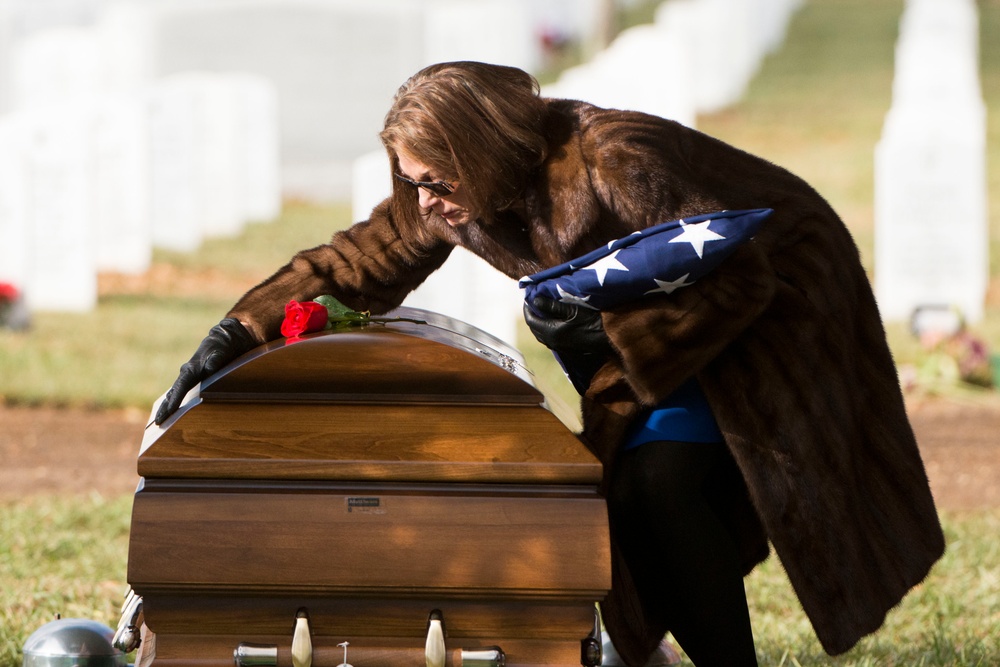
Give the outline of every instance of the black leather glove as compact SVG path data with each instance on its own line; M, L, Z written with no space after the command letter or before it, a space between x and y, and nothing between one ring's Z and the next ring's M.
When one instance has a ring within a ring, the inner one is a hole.
M203 340L190 360L181 366L179 375L172 386L167 392L155 415L154 422L159 425L177 410L187 393L197 384L222 368L232 360L255 347L256 343L250 333L236 318L225 318L218 325L214 326Z
M611 348L602 324L600 311L571 304L559 302L543 297L535 297L530 304L524 306L524 318L529 328L538 341L552 350L591 353L600 353L609 352Z
M612 353L612 347L603 328L600 311L560 302L543 297L535 297L530 304L525 304L523 309L525 321L537 340L553 351L577 392L584 395L593 376Z

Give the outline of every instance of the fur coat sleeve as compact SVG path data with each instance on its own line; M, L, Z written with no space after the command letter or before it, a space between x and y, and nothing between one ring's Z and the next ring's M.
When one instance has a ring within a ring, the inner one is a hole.
M374 209L370 218L334 235L330 243L297 253L288 264L244 295L233 307L227 316L241 320L259 343L278 338L280 325L284 315L283 306L289 299L310 300L322 294L330 294L354 309L383 313L399 305L407 295L444 263L454 246L430 234L403 234L392 219L388 199Z

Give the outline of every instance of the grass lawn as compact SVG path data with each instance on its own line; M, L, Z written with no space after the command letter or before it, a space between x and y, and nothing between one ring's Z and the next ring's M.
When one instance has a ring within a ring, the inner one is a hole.
M697 128L787 168L813 185L836 209L853 233L870 276L874 266L874 147L880 137L885 114L890 107L895 43L903 0L810 0L797 12L781 50L767 59L740 103L724 111L700 117ZM1000 0L979 1L981 85L988 111L987 130L987 184L989 198L993 203L989 211L991 282L984 319L971 328L995 350L1000 350L1000 160ZM899 362L911 361L918 351L901 323L887 323L890 341Z
M773 556L747 578L746 584L761 666L827 665L841 667L995 666L1000 663L1000 545L994 537L1000 533L1000 510L943 517L949 549L922 585L915 589L887 619L885 627L836 660L823 653L777 559ZM94 619L115 627L125 586L131 497L105 499L95 495L81 498L34 498L0 506L0 667L19 667L22 647L30 633L58 614Z
M29 334L0 330L0 399L13 403L147 408L172 382L180 365L239 295L286 261L295 250L325 241L333 231L350 223L348 208L290 203L279 221L253 226L238 239L211 241L192 254L156 253L151 281L121 281L104 290L97 309L87 314L38 314ZM741 105L700 119L698 128L791 169L813 184L837 209L853 231L870 269L873 237L873 152L890 99L893 47L903 0L808 0L795 17L785 47L768 59ZM823 655L778 563L773 557L746 580L762 665L925 666L1000 664L1000 511L944 516L949 552L921 585L889 616L885 628L836 660ZM34 498L0 506L0 667L21 665L20 649L28 634L55 615L90 617L115 626L124 584L131 498ZM990 113L988 131L989 188L994 202L990 215L993 285L1000 270L1000 91L1000 0L980 0L982 83ZM529 364L571 398L571 391L546 354L526 336L522 345ZM995 287L988 296L987 317L976 329L995 351L1000 349L1000 295ZM898 360L906 361L918 353L902 327L893 325L889 335Z
M172 382L180 365L239 295L284 263L296 250L326 241L332 232L351 223L348 206L322 207L292 202L277 222L253 225L239 239L211 240L193 254L155 252L151 282L121 280L104 289L96 310L85 314L39 313L29 334L0 330L0 395L10 402L147 408ZM873 256L873 153L890 100L893 50L903 0L810 0L795 15L784 47L768 58L740 105L699 119L699 129L773 161L804 177L836 208L853 232L869 271ZM1000 0L980 2L982 85L990 113L988 146L989 184L993 202L1000 201ZM990 211L994 287L988 295L985 319L973 328L995 351L1000 349L1000 205ZM568 399L575 398L546 352L526 332L519 342L529 363ZM903 323L889 323L890 343L899 363L911 362L921 353Z

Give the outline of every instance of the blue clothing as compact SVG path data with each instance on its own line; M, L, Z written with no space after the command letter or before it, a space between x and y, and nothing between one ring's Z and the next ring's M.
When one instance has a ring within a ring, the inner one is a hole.
M624 441L623 449L628 450L652 441L675 441L709 443L723 442L723 437L708 403L696 379L690 378L659 404L644 415L639 417Z

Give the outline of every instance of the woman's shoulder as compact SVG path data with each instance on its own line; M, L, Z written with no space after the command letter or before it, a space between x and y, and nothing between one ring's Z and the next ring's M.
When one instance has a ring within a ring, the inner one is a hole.
M680 149L689 150L692 144L698 146L704 135L673 120L638 111L598 106L594 104L577 100L548 98L549 120L547 128L550 138L550 146L577 143L584 154L591 157L621 155L625 153L656 160L656 155L663 157L677 154Z
M643 112L626 109L599 106L585 101L560 98L546 98L550 128L559 126L569 130L592 133L596 132L619 131L631 126L637 129L645 128L660 132L683 132L685 127L675 121Z

